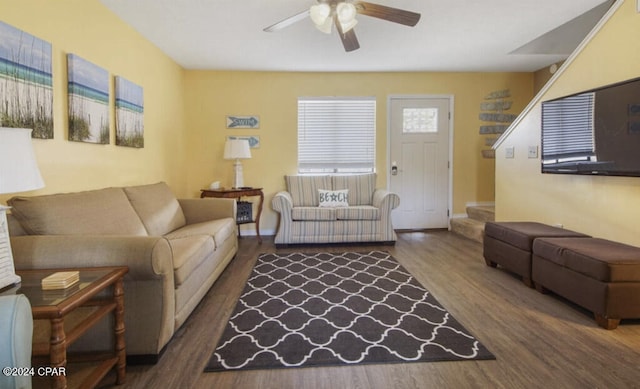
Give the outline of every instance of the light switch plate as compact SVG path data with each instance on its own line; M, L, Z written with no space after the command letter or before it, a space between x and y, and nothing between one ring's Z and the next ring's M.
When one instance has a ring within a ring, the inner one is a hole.
M505 148L505 158L511 159L514 158L514 146L510 146Z
M528 158L532 159L537 158L538 158L538 146L528 146Z

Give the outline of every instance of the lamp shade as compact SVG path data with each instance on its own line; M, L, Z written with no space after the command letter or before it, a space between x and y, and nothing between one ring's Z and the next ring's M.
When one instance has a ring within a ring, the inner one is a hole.
M310 16L314 24L319 25L324 24L331 14L331 8L329 4L325 3L319 3L321 4L312 5L310 8Z
M311 6L310 11L310 16L315 26L321 31L327 34L330 34L332 29L333 20L330 16L332 11L330 5L326 3L322 3Z
M251 155L249 141L245 139L227 139L225 144L224 155L224 159L247 159L251 158Z
M42 188L45 186L38 168L32 144L31 134L32 130L28 129L10 128L0 127L0 193L10 193L23 192Z
M336 12L340 23L344 26L349 26L353 27L357 22L355 19L357 12L356 7L351 3L342 2L337 5Z

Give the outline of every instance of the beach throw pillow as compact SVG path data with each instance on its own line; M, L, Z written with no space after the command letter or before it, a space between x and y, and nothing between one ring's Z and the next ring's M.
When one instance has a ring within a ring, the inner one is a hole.
M319 189L319 207L348 207L348 189L332 191L330 190Z

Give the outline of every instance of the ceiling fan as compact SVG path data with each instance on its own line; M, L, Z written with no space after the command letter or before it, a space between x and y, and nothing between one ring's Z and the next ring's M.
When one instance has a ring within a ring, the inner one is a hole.
M421 17L419 13L362 1L338 0L317 0L317 4L313 5L308 9L263 29L268 32L278 31L309 17L317 28L324 33L330 34L335 25L346 52L357 50L360 46L353 27L357 24L356 15L359 14L413 27L417 24Z

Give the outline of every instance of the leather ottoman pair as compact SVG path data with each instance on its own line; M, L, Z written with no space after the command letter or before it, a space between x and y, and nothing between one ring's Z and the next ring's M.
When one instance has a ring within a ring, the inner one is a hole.
M603 328L611 330L617 327L622 318L640 318L640 248L604 239L592 238L587 235L534 222L487 222L485 226L484 247L483 251L486 264L492 267L500 266L521 276L525 284L530 287L534 286L541 293L551 291L593 312L597 324Z

